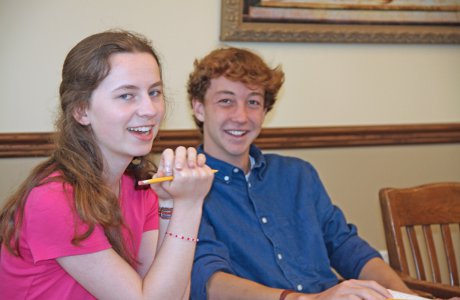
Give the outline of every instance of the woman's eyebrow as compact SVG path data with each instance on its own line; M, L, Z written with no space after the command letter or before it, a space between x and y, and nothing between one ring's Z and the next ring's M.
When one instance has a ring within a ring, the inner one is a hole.
M121 90L130 90L137 89L139 88L134 85L122 85L114 89L114 91Z
M162 86L163 84L163 83L160 79L160 81L154 83L149 87L153 88L152 87Z
M139 87L135 85L128 84L124 84L124 85L119 86L114 89L113 90L113 91L126 90L135 90L139 89ZM163 82L161 81L159 81L154 83L149 87L151 88L159 86L162 86Z

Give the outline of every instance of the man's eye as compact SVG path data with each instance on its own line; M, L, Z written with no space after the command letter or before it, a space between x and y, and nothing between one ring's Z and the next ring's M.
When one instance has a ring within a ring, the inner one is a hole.
M231 101L230 99L225 99L227 98L219 100L220 103L228 104L232 102Z
M261 104L262 103L258 100L250 100L248 101L249 105L254 106L260 106Z

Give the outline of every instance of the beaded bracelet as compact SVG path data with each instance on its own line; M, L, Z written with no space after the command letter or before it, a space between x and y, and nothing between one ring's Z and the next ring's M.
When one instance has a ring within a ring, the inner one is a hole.
M285 300L285 298L286 298L288 294L294 293L296 291L290 290L283 290L283 291L280 295L279 300Z
M188 237L186 237L182 235L176 234L169 232L165 232L165 235L168 236L174 237L185 241L196 242L200 241L199 240L198 238Z

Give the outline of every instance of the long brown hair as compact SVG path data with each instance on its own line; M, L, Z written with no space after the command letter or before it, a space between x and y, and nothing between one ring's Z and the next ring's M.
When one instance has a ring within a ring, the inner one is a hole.
M110 70L109 57L116 53L129 53L138 52L151 54L156 60L161 70L160 62L150 42L145 37L132 32L117 30L112 30L93 35L84 39L71 49L64 62L62 72L62 79L59 90L60 98L60 111L56 121L55 150L47 160L36 167L18 189L8 200L0 213L0 244L4 244L7 250L16 256L20 256L19 247L19 236L21 231L25 204L29 194L33 188L51 181L59 181L65 184L69 184L73 187L74 205L75 214L88 226L88 230L80 234L75 231L72 243L76 245L81 241L89 237L97 224L101 225L114 250L118 253L132 265L136 263L135 257L128 252L120 231L124 225L119 200L103 181L103 159L90 126L82 126L74 117L76 112L83 110L89 105L91 94L108 74ZM149 177L155 171L155 167L148 156L135 158L125 171L136 179ZM53 173L58 173L56 177L48 177Z

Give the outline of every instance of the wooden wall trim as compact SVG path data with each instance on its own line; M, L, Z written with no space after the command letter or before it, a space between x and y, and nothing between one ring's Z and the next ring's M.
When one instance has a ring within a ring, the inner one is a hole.
M257 145L263 149L287 149L310 148L339 147L352 147L394 145L455 143L460 143L460 123L447 123L443 124L382 125L360 126L297 127L293 128L264 128L256 141ZM53 133L44 132L42 133L0 133L0 158L15 157L39 157L48 156L53 149L52 137ZM176 147L180 145L189 146L194 146L200 143L201 137L197 130L162 130L154 143L152 153L158 153L168 147Z

